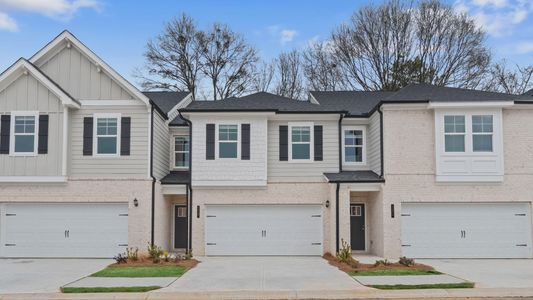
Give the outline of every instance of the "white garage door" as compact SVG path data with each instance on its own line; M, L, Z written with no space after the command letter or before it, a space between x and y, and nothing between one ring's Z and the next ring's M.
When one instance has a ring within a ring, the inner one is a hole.
M95 203L71 204L29 203L25 204L2 204L2 223L0 227L0 256L9 257L112 257L120 252L124 252L128 242L128 207L126 203L120 204L99 204Z
M527 258L532 257L530 204L526 203L424 203L402 203L402 252L405 256L417 258Z
M322 207L318 205L211 205L206 208L205 233L206 255L322 255L323 251L322 240Z

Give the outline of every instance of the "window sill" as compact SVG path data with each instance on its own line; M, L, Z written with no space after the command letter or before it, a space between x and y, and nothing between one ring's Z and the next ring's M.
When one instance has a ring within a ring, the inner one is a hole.
M490 182L501 183L504 179L504 175L436 175L436 182L443 183L483 183Z

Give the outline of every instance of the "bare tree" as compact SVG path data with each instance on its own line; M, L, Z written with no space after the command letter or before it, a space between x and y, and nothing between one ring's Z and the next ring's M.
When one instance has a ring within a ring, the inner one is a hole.
M514 69L509 69L506 61L502 61L492 66L489 79L484 88L490 91L501 92L512 94L523 94L533 88L533 65L522 67L518 65L515 65Z
M198 36L198 41L200 45L200 52L203 62L203 66L202 71L210 83L212 94L214 100L221 99L233 96L239 96L250 88L254 65L258 60L255 49L249 45L242 36L232 31L227 25L221 24L214 24L212 28L206 32L200 32Z
M149 90L154 89L186 91L190 91L195 97L197 92L197 85L202 65L197 37L198 31L192 18L184 14L179 17L174 19L165 25L164 31L153 40L148 41L144 55L146 62L144 70L139 70L135 76L141 80L140 84L143 89Z
M451 85L459 87L475 87L479 85L490 64L490 53L484 45L485 33L476 28L473 19L459 13L437 0L422 0L416 5L410 5L398 0L390 0L379 6L365 6L353 14L349 23L340 26L331 34L339 69L347 86L352 89L373 90L396 90L402 87L406 78L395 77L394 69L399 67L410 72L409 76L414 80L423 79L425 83L440 85Z
M304 95L303 74L300 55L298 51L294 50L287 53L281 53L276 60L276 80L275 91L277 95L295 99L302 99Z
M270 92L272 89L272 84L276 67L275 62L264 62L264 61L254 67L254 74L252 80L252 91L259 92Z
M327 42L316 42L307 46L302 53L302 62L304 75L309 89L317 91L334 91L342 88L342 79L341 74L337 66L337 62L333 52L332 46Z

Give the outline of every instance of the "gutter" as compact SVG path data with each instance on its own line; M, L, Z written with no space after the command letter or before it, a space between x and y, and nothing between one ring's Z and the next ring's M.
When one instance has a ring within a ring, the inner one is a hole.
M150 139L150 176L152 179L151 203L151 245L154 246L155 224L155 187L156 179L153 174L153 161L154 157L153 152L153 143L154 139L153 135L154 131L154 103L150 101L151 105L151 109L150 132L151 130Z
M178 110L178 114L189 126L189 174L188 183L186 184L187 192L187 200L189 201L188 206L189 210L188 215L189 219L188 230L188 249L189 256L192 252L192 212L193 196L192 183L191 185L192 179L192 149L193 151L192 144L192 122L188 119L183 116L180 110Z
M335 220L336 224L336 254L339 250L339 214L340 216L339 209L339 198L340 182L336 182L336 193L335 195L336 199L335 212L336 216ZM339 167L339 173L342 172L342 137L342 121L344 117L344 113L341 113L339 118L338 125L338 141L339 155L338 159Z
M384 174L384 149L383 140L384 142L383 134L384 130L383 129L383 113L381 109L381 107L379 107L378 110L378 112L380 116L380 177L383 178Z

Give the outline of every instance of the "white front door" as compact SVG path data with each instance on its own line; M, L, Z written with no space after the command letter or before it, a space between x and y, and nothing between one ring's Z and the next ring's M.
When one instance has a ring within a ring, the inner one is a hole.
M2 210L2 223L0 235L1 247L0 256L11 257L112 257L119 253L124 252L128 242L128 206L125 202L120 204L112 203L108 204L98 203L63 203L59 204L49 203L5 203Z
M322 207L318 205L207 205L205 216L205 235L206 255L322 255L323 251L322 224Z
M408 257L419 258L532 258L530 205L526 203L402 203L402 254Z

